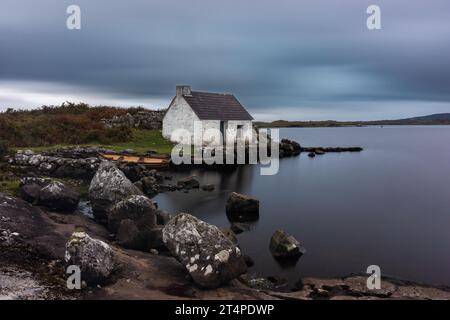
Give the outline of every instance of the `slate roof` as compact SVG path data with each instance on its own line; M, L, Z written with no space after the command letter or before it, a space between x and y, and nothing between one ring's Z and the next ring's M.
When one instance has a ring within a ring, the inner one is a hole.
M245 109L236 98L234 95L230 94L210 93L206 92L191 91L191 94L187 95L183 95L184 98L199 118L201 120L253 120L253 118Z

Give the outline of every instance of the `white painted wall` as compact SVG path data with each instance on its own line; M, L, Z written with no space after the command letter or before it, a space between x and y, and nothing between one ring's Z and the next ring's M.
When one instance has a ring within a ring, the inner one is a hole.
M195 113L182 96L176 96L169 107L163 119L162 129L162 133L163 137L167 139L171 139L172 133L175 129L185 129L193 134L194 132L194 122L200 120ZM179 142L178 140L173 142Z
M169 108L163 119L162 132L163 137L170 139L174 142L180 142L172 140L172 132L177 129L185 129L191 133L191 138L193 142L199 142L194 140L194 123L200 120L193 110L182 96L176 96ZM242 135L244 139L249 140L252 138L252 121L242 120L232 120L228 121L225 121L224 130L225 128L225 141L236 141L237 126L242 124ZM210 142L212 138L208 133L208 129L215 129L220 131L220 120L202 120L202 135L204 144Z

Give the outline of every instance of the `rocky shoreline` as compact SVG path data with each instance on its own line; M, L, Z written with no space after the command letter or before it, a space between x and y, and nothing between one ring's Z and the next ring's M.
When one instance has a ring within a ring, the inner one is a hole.
M276 291L270 286L271 280L263 278L248 279L245 275L215 289L204 289L193 283L187 272L174 257L164 254L149 253L121 248L109 240L109 232L102 226L84 216L75 214L71 215L49 212L44 209L32 206L23 200L0 194L1 217L0 232L3 236L0 241L1 255L0 279L6 279L0 289L0 297L7 299L183 299L281 299L298 300L321 299L450 299L450 292L448 288L439 288L392 280L382 280L381 290L368 290L366 286L366 277L357 275L343 278L329 279L307 278L301 280L301 289L289 292ZM99 286L87 287L82 290L68 290L66 286L64 263L63 264L65 245L72 233L80 228L109 244L116 253L119 267L106 284ZM6 240L4 235L15 233L12 239Z
M115 165L106 161L94 160L92 150L78 150L71 154L66 150L38 156L29 152L21 152L10 162L13 167L31 165L39 170L34 175L42 175L41 169L48 173L47 163L83 170L83 180L89 182L88 196L93 209L93 219L85 216L76 205L83 196L72 184L49 178L33 177L21 177L19 198L0 192L0 299L279 299L298 300L321 299L450 299L450 289L445 287L440 288L391 279L383 279L380 290L369 290L366 285L367 277L361 274L332 279L305 278L300 280L293 289L286 289L277 277L259 277L248 273L248 267L254 262L239 249L235 234L245 230L245 222L257 219L259 210L259 200L232 192L225 211L233 223L231 229L221 230L186 213L180 213L173 216L159 209L151 199L154 194L169 190L187 190L201 188L206 192L215 186L202 186L191 176L168 185L171 176L135 165ZM270 242L270 249L275 258L296 259L305 251L300 243L282 230L276 230ZM70 265L79 265L83 275L82 290L68 290L66 268ZM17 170L17 174L24 174L25 170ZM83 165L73 165L81 160Z

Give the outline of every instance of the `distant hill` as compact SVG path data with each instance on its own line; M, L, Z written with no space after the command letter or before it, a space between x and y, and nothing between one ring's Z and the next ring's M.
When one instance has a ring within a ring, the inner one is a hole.
M424 116L415 117L411 118L403 119L405 120L424 121L435 121L433 120L442 121L446 121L450 120L450 113L438 113L440 114L435 114Z
M391 120L357 121L336 121L332 120L320 121L293 121L279 120L271 122L255 122L255 125L259 127L336 127L355 126L378 125L450 125L450 113L442 113L436 114L409 118Z

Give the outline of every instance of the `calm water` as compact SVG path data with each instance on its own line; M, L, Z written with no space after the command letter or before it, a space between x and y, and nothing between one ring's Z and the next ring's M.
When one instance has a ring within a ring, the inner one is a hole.
M260 275L276 275L286 278L292 283L305 276L340 276L355 272L365 272L368 265L375 264L380 266L383 274L431 284L450 284L450 127L440 126L403 126L399 127L325 128L305 128L281 129L280 136L294 139L304 146L362 146L365 150L360 153L327 154L310 159L305 152L298 157L281 160L279 173L274 176L260 176L258 166L245 166L228 173L192 170L202 183L212 183L216 185L215 192L193 191L189 193L175 192L158 195L155 199L161 208L173 213L184 211L193 214L201 219L220 226L229 226L225 211L225 205L229 192L234 191L255 196L260 200L260 219L253 226L253 230L237 235L243 252L254 258L255 266L249 270ZM268 248L270 236L279 227L293 235L306 247L307 253L299 259L295 266L283 266L273 259Z

